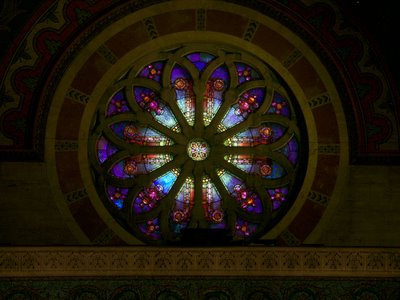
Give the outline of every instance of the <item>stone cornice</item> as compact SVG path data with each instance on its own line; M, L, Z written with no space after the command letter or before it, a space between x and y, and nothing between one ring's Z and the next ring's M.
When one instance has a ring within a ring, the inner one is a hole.
M286 248L253 246L255 247L208 248L131 247L0 247L0 277L45 277L126 276L247 276L260 277L283 276L322 277L400 277L400 249L394 248L331 248L297 247Z

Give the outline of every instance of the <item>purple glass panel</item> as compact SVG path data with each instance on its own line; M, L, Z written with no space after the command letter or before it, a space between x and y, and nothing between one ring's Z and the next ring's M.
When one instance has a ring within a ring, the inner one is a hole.
M292 165L296 165L298 161L298 143L295 137L293 136L285 146L278 150L280 152L286 156L292 164Z
M208 53L200 52L194 52L196 53L192 53L185 56L189 61L191 61L200 72L203 71L210 61L211 62L216 57Z
M129 107L128 107L126 98L124 92L121 90L113 95L111 99L108 104L106 112L106 116L110 116L130 111Z
M253 68L246 64L242 63L235 63L238 79L238 83L241 84L248 81L257 80L262 78L260 74Z
M272 114L281 115L290 118L290 108L288 102L283 96L278 93L275 93L274 96L273 100L270 107L267 112L267 114Z
M103 163L114 154L119 151L118 150L118 149L108 141L105 137L101 136L98 141L97 144L97 153L98 159L101 164Z
M275 210L279 209L282 204L282 203L286 201L286 197L288 193L288 188L286 187L279 187L281 188L269 189L267 190L269 195L270 195L272 205L272 209Z
M250 114L258 110L264 101L265 89L258 88L252 89L245 92L241 94L236 104L233 105L227 113L221 123L218 127L218 131L222 132L247 119Z
M159 61L150 64L144 67L139 73L138 77L147 78L153 80L157 82L161 82L161 77L165 62L161 61Z
M157 218L149 220L147 222L139 223L138 226L139 230L144 234L155 240L157 240L161 238L161 232L160 230L159 219Z
M116 187L109 185L107 188L107 192L108 198L112 204L114 204L117 209L122 209L124 202L129 191L129 189L125 188Z
M254 234L257 229L257 224L246 221L239 218L238 217L235 226L235 233L236 237L243 238L247 238Z

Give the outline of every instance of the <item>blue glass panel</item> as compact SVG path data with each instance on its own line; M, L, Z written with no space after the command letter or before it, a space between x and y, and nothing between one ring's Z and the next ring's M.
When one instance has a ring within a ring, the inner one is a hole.
M103 163L114 154L119 151L118 150L118 149L108 141L105 137L101 136L98 141L97 144L97 153L98 159L101 164Z
M177 170L173 170L166 173L162 176L156 179L153 183L156 186L161 186L162 188L161 190L164 195L165 195L169 192L173 185L176 180L179 173Z
M253 68L246 64L242 63L235 63L238 79L238 84L241 84L245 82L254 80L258 80L262 78L260 74Z
M224 145L231 147L251 147L256 146L262 144L270 144L277 141L283 136L286 131L285 127L279 124L266 122L261 125L261 126L245 130L225 140Z
M244 184L243 183L243 181L224 170L217 170L217 172L222 182L229 193L233 193L234 191L235 186Z
M140 107L145 111L149 112L153 116L156 121L165 126L171 129L176 132L180 132L180 128L176 119L172 113L169 107L165 105L156 92L155 92L150 89L143 87L134 87L134 95L137 102Z
M274 96L272 103L267 112L267 114L272 114L281 115L290 118L290 109L288 101L281 95L279 93L275 93Z
M150 211L155 208L160 200L167 195L176 180L179 173L179 169L174 169L166 173L155 180L153 182L149 188L145 188L140 192L134 201L133 209L134 213L139 214L144 213Z
M203 71L210 61L211 62L216 57L208 53L200 52L195 52L197 53L192 53L185 56L189 61L191 61L200 72Z
M284 186L286 187L282 187L273 189L269 189L267 190L269 195L270 195L272 205L272 209L275 210L279 209L282 204L283 203L287 200L286 199L288 192L288 187Z
M148 65L142 69L139 73L138 77L147 78L153 80L157 82L161 82L162 73L165 63L164 61L159 61Z
M227 67L224 65L215 70L211 75L207 83L206 90L205 94L203 98L203 115L204 125L207 126L209 125L219 109L223 101L224 94L229 84L229 73Z
M138 225L139 230L144 234L145 234L151 238L152 239L157 240L161 238L161 232L160 230L159 219L157 218L153 219L152 219L146 222L140 223Z
M172 211L171 216L173 222L172 224L172 229L175 233L179 233L182 229L186 228L190 219L191 213L194 203L194 182L193 178L189 177L185 181L177 195L175 202L174 207Z
M111 98L107 106L106 112L106 116L110 116L130 111L127 102L124 92L121 90L114 94Z
M245 92L240 96L237 103L231 106L231 107L220 124L218 126L218 131L222 132L247 119L250 114L258 110L262 104L264 100L265 90L260 88L255 88L257 89L252 89Z

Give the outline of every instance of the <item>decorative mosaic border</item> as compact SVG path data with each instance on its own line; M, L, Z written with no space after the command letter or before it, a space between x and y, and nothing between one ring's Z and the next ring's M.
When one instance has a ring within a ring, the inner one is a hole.
M237 276L246 276L269 277L273 276L330 277L400 277L400 249L360 248L334 248L296 247L288 248L260 247L253 247L215 248L119 247L15 247L0 248L0 277L18 277L71 276L75 277L90 276Z

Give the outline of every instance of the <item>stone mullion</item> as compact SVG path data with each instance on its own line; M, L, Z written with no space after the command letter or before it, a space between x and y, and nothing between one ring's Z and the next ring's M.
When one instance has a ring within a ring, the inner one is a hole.
M240 95L249 90L257 88L262 88L264 89L266 85L266 81L264 80L251 80L253 81L248 81L241 84L237 86L236 90L238 94L239 95Z
M103 132L102 132L104 137L113 144L114 144L120 151L122 147L123 150L127 150L128 148L128 143L124 141L124 140L113 133L112 129L108 126L104 126L103 128Z
M264 220L265 214L255 214L249 213L240 208L238 204L237 203L236 211L236 215L243 220L256 223L264 223Z
M160 167L161 168L156 169L148 174L147 175L147 179L148 185L150 185L152 181L159 177L168 171L169 171L175 168L179 168L186 159L186 158L183 154L179 155L171 161Z
M249 118L244 121L237 124L232 127L221 133L216 134L212 139L214 144L223 144L225 140L244 130L253 125L254 121L254 119L253 118Z
M189 224L189 228L196 228L197 226L200 228L206 228L208 224L206 223L203 207L203 188L202 184L204 168L204 164L196 163L194 167L194 193L195 191L194 200L194 206L192 212L192 216L191 220Z
M240 179L244 180L245 181L250 177L254 175L249 174L242 170L234 166L223 158L222 156L220 159L220 163L222 168L228 171Z
M255 182L255 186L254 187L256 192L260 198L263 207L263 211L262 216L263 214L262 220L262 224L261 226L265 225L269 223L272 217L272 203L269 194L263 185L258 181L259 182Z
M214 71L219 67L224 64L225 58L224 56L220 56L210 62L203 71L200 78L201 79L203 84L205 84Z
M148 217L149 216L144 217L143 214L138 215L134 215L133 210L133 204L139 192L144 188L144 184L135 184L129 191L124 202L124 204L121 212L123 215L125 220L128 220L131 226L136 222L145 221ZM157 206L154 210L154 211L158 209L158 207Z
M129 156L129 154L128 150L124 149L115 153L109 158L101 165L102 170L107 174L108 174L108 170L110 170L113 165L124 158Z
M273 89L267 87L265 90L264 100L258 110L254 112L254 118L261 117L267 110L270 106L273 100L274 92L273 94Z
M259 145L252 147L220 147L222 148L224 153L234 155L249 155L249 153L253 155L254 156L262 156L271 157L271 155L273 151L273 144L269 144L267 145L261 144L263 145Z
M289 129L288 130L288 131L292 131L296 136L300 136L300 132L294 120L280 115L269 115L265 114L261 116L260 117L260 123L268 122L269 123L277 123L284 126Z

